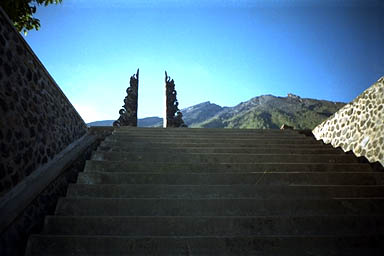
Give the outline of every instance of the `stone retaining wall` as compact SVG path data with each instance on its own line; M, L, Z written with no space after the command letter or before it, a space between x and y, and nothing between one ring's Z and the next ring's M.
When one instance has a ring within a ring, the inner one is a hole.
M42 230L45 216L49 215L53 215L59 197L65 196L69 183L75 183L79 172L83 171L86 159L90 159L92 151L96 149L100 142L112 133L114 127L91 127L86 135L70 145L56 157L26 178L8 193L0 199L0 256L20 256L24 255L28 237L32 234L39 234ZM54 176L49 178L48 172Z
M384 77L381 77L378 81L350 103L345 106L314 129L313 133L316 139L325 141L323 143L330 143L335 147L340 147L346 152L352 150L357 157L364 156L371 162L380 162L384 167Z
M86 158L89 159L92 151L95 147L91 147L76 159L72 165L68 169L37 196L11 224L7 229L0 234L0 255L9 256L13 255L18 256L24 255L28 237L32 234L36 234L41 232L44 222L45 215L53 215L59 197L65 197L69 183L75 183L79 172L83 171Z
M9 191L22 180L43 164L48 162L58 153L71 143L87 132L87 126L61 90L22 37L15 29L3 10L0 7L0 153L0 197Z

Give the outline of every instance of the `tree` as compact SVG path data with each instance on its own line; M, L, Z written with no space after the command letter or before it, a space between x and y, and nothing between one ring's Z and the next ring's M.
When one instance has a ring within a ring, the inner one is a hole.
M50 4L58 4L62 2L62 0L1 0L0 5L7 14L12 21L13 21L14 25L19 32L24 32L26 35L28 30L36 29L37 31L40 27L40 20L32 16L36 11L38 6L42 5L47 6Z

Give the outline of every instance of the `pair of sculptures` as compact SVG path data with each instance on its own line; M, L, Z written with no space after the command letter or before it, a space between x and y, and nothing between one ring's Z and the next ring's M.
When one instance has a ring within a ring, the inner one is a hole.
M136 74L132 75L130 79L130 87L126 89L127 95L124 100L124 104L119 112L120 116L112 125L117 127L122 126L137 126L137 113L139 74L139 68ZM178 107L178 102L176 97L177 93L176 93L174 80L169 77L166 71L165 72L166 101L166 115L164 118L164 127L187 127L182 118L182 114Z

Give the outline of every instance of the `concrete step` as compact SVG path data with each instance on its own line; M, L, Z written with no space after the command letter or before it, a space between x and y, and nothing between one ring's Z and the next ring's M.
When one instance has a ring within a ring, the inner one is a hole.
M381 215L384 210L384 199L319 199L301 200L297 199L287 200L270 200L248 199L237 198L237 199L141 199L103 198L78 198L67 197L59 199L56 210L55 215L62 216L307 216L340 215Z
M172 134L187 133L196 133L200 134L211 133L222 133L231 134L242 133L240 134L249 133L260 133L264 134L265 133L269 134L273 133L282 134L286 134L290 133L296 134L299 132L292 130L268 129L248 129L228 128L230 129L224 128L164 128L159 128L125 127L121 127L114 130L114 133L133 133L138 134L147 133L168 133Z
M315 199L338 198L384 198L384 185L368 185L332 186L328 185L324 186L285 186L263 185L249 185L245 184L237 185L176 185L132 184L128 185L120 184L70 184L67 191L67 197L116 198L158 198L181 199L188 199L199 198L204 199L227 198L235 198L272 199L280 199L284 198L291 199Z
M28 244L26 256L44 256L49 255L56 256L71 255L75 256L112 255L225 255L237 256L239 255L288 256L311 256L316 255L339 256L359 256L363 255L378 256L382 255L384 247L383 243L384 235L371 236L362 234L361 235L339 236L231 236L188 237L184 236L176 237L145 237L123 236L70 236L60 235L56 236L48 235L36 235L32 236Z
M115 151L109 152L95 151L92 155L91 159L101 161L127 161L160 162L166 162L198 163L272 163L270 162L277 163L349 163L358 162L358 159L354 155L348 154L321 154L316 155L312 154L249 154L217 153L175 153L173 154L169 153L139 152L135 153L131 152L121 152Z
M99 147L86 164L84 172L79 174L77 183L69 186L66 197L59 199L54 216L47 217L42 235L33 235L29 241L26 255L223 255L304 256L384 255L384 173L374 172L368 164L359 163L357 158L290 130L190 129L176 128L170 129L121 127L117 129Z
M216 140L224 140L224 141L236 139L237 140L258 140L269 139L282 140L286 139L309 140L316 140L312 137L308 137L302 134L230 134L232 135L224 134L164 134L160 133L146 134L133 134L119 133L115 133L107 138L129 139L148 140L158 139L167 140L178 139L176 140L183 139L191 139L202 140L206 139L211 140L209 139Z
M223 147L219 148L197 147L174 148L152 147L133 147L129 144L119 146L109 145L106 143L101 143L97 150L98 151L109 152L113 151L128 152L151 152L156 153L160 152L175 153L205 153L209 154L216 153L251 154L273 154L271 153L280 154L345 154L342 150L325 147L315 147L305 148L293 147L289 147L289 145L284 145L284 147L277 145L274 147L261 147L263 146L255 147Z
M156 217L148 216L144 217L140 216L129 217L113 216L94 216L90 217L86 216L48 216L45 221L43 234L62 235L93 235L116 236L231 236L284 236L307 235L345 235L358 234L373 235L384 234L384 216L306 216L302 217L282 216L263 216L221 217L157 216Z
M217 163L213 164L203 163L155 163L151 162L113 161L102 161L88 160L87 159L84 172L91 172L97 171L108 172L186 172L196 173L203 172L207 173L214 172L234 172L238 171L245 172L367 172L371 173L372 169L369 164L359 163Z
M247 145L251 146L257 144L263 145L274 144L321 144L320 142L313 139L301 138L303 139L291 138L278 139L272 138L265 138L267 137L256 139L238 139L230 137L226 139L220 138L182 138L168 138L157 137L159 138L154 137L150 139L146 138L140 138L132 136L126 137L119 137L112 135L105 139L106 142L118 142L122 141L126 143L140 143L173 144L177 144L181 145L186 144L200 144L204 145L209 144L225 146L247 146Z
M264 172L254 172L210 173L187 173L169 172L165 173L155 172L148 172L144 173L140 172L84 172L79 174L77 183L82 184L157 184L180 185L221 185L244 184L271 185L380 185L384 184L384 173L338 172L310 172L306 173L300 172L274 172L270 173Z
M273 144L272 142L268 144L263 143L255 144L246 144L238 145L231 143L231 144L219 142L215 143L177 143L169 142L165 143L149 142L127 142L120 140L109 140L107 141L103 141L101 145L116 148L122 148L126 147L139 149L143 148L148 149L155 148L172 149L179 148L177 149L186 148L246 148L244 149L253 148L288 148L311 149L319 149L323 148L334 149L329 145L325 145L320 143L300 144L302 143L280 144Z
M199 130L183 130L185 131L180 130L175 132L173 131L159 130L155 130L147 131L143 130L131 132L123 131L123 132L116 130L111 135L124 136L168 136L172 137L185 136L220 136L225 137L248 136L293 136L310 137L295 131L247 131L243 130L235 131L231 130L211 131L206 131L201 129Z

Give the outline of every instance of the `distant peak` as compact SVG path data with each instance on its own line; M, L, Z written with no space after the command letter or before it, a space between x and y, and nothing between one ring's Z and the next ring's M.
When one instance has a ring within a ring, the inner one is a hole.
M189 107L187 108L195 108L202 107L206 106L211 105L210 101L205 101L207 102L203 102Z
M297 95L290 93L289 92L287 96L288 98L301 99L301 97Z

